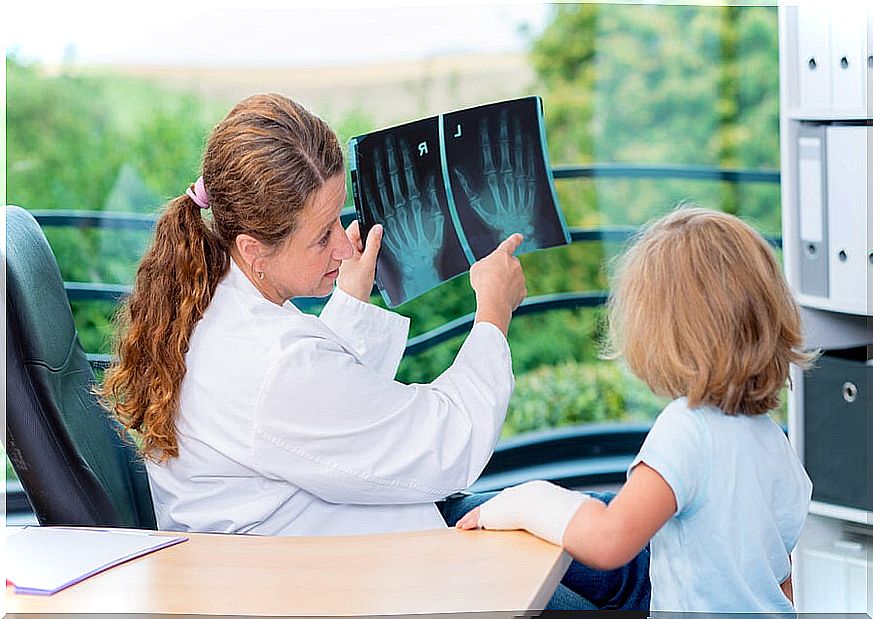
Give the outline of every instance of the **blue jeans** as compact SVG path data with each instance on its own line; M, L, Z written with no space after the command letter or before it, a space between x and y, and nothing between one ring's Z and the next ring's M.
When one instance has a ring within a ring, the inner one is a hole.
M650 598L649 561L649 548L647 545L636 557L623 567L607 571L596 570L573 560L545 610L627 610L648 611ZM469 495L458 498L449 498L438 506L448 526L453 526L464 514L488 500L496 494L492 492ZM610 492L604 493L589 492L588 494L608 504L616 495Z

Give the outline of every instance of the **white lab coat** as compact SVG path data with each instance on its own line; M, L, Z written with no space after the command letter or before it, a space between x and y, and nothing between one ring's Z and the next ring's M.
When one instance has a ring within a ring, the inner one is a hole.
M430 385L406 385L393 380L407 339L408 319L353 298L337 289L318 318L301 312L288 302L282 308L265 299L233 262L191 337L176 423L179 455L163 464L146 464L160 529L289 535L361 534L445 527L434 501L467 487L478 478L496 444L513 386L509 349L503 334L489 322L476 324L450 367Z

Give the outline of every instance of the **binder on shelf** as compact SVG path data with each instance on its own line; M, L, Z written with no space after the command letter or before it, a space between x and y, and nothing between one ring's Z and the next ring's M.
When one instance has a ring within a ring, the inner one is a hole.
M6 535L6 580L15 586L16 593L50 595L107 569L154 551L186 541L187 537L160 535L152 532L117 529L94 529L55 527L26 527Z
M831 69L829 35L829 16L828 7L812 3L796 7L798 28L797 39L800 108L805 112L825 110L831 106Z
M827 229L829 296L833 309L850 313L869 314L870 310L867 297L870 277L869 252L867 233L868 184L869 174L867 158L871 127L862 125L847 126L831 125L826 128L827 176L826 184L827 206Z
M827 161L824 125L802 125L799 130L798 145L798 195L800 251L800 291L805 294L826 297L829 291L828 272L827 223Z
M831 8L831 70L833 90L832 95L833 110L863 113L865 96L865 75L867 71L867 63L865 51L865 42L867 26L864 20L859 20L855 6L841 6L837 5Z

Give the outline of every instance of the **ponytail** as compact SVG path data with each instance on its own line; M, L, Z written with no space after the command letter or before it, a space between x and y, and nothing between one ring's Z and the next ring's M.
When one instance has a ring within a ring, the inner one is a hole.
M205 312L230 262L228 251L240 234L247 234L271 248L289 238L308 198L330 178L343 172L342 148L328 125L293 101L276 93L250 96L236 105L214 129L207 142L201 169L203 174L183 195L169 202L156 225L155 238L138 267L133 290L116 317L115 363L106 371L104 384L96 391L107 408L129 429L138 432L142 439L140 450L145 458L161 463L179 455L175 425L181 386L186 373L185 357L193 328ZM208 226L200 209L208 209L211 216Z
M188 194L170 201L157 222L154 241L145 254L138 268L133 289L116 317L115 362L106 372L103 385L97 390L104 404L130 430L136 431L142 439L141 450L144 456L154 461L162 462L179 454L174 425L180 389L186 371L185 358L192 330L209 305L219 281L229 266L228 254L218 237L203 220L200 208Z

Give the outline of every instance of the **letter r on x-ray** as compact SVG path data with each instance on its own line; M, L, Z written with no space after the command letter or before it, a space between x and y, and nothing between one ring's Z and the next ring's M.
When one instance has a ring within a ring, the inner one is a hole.
M427 142L425 141L418 144L419 156L423 156L428 153L428 149Z

